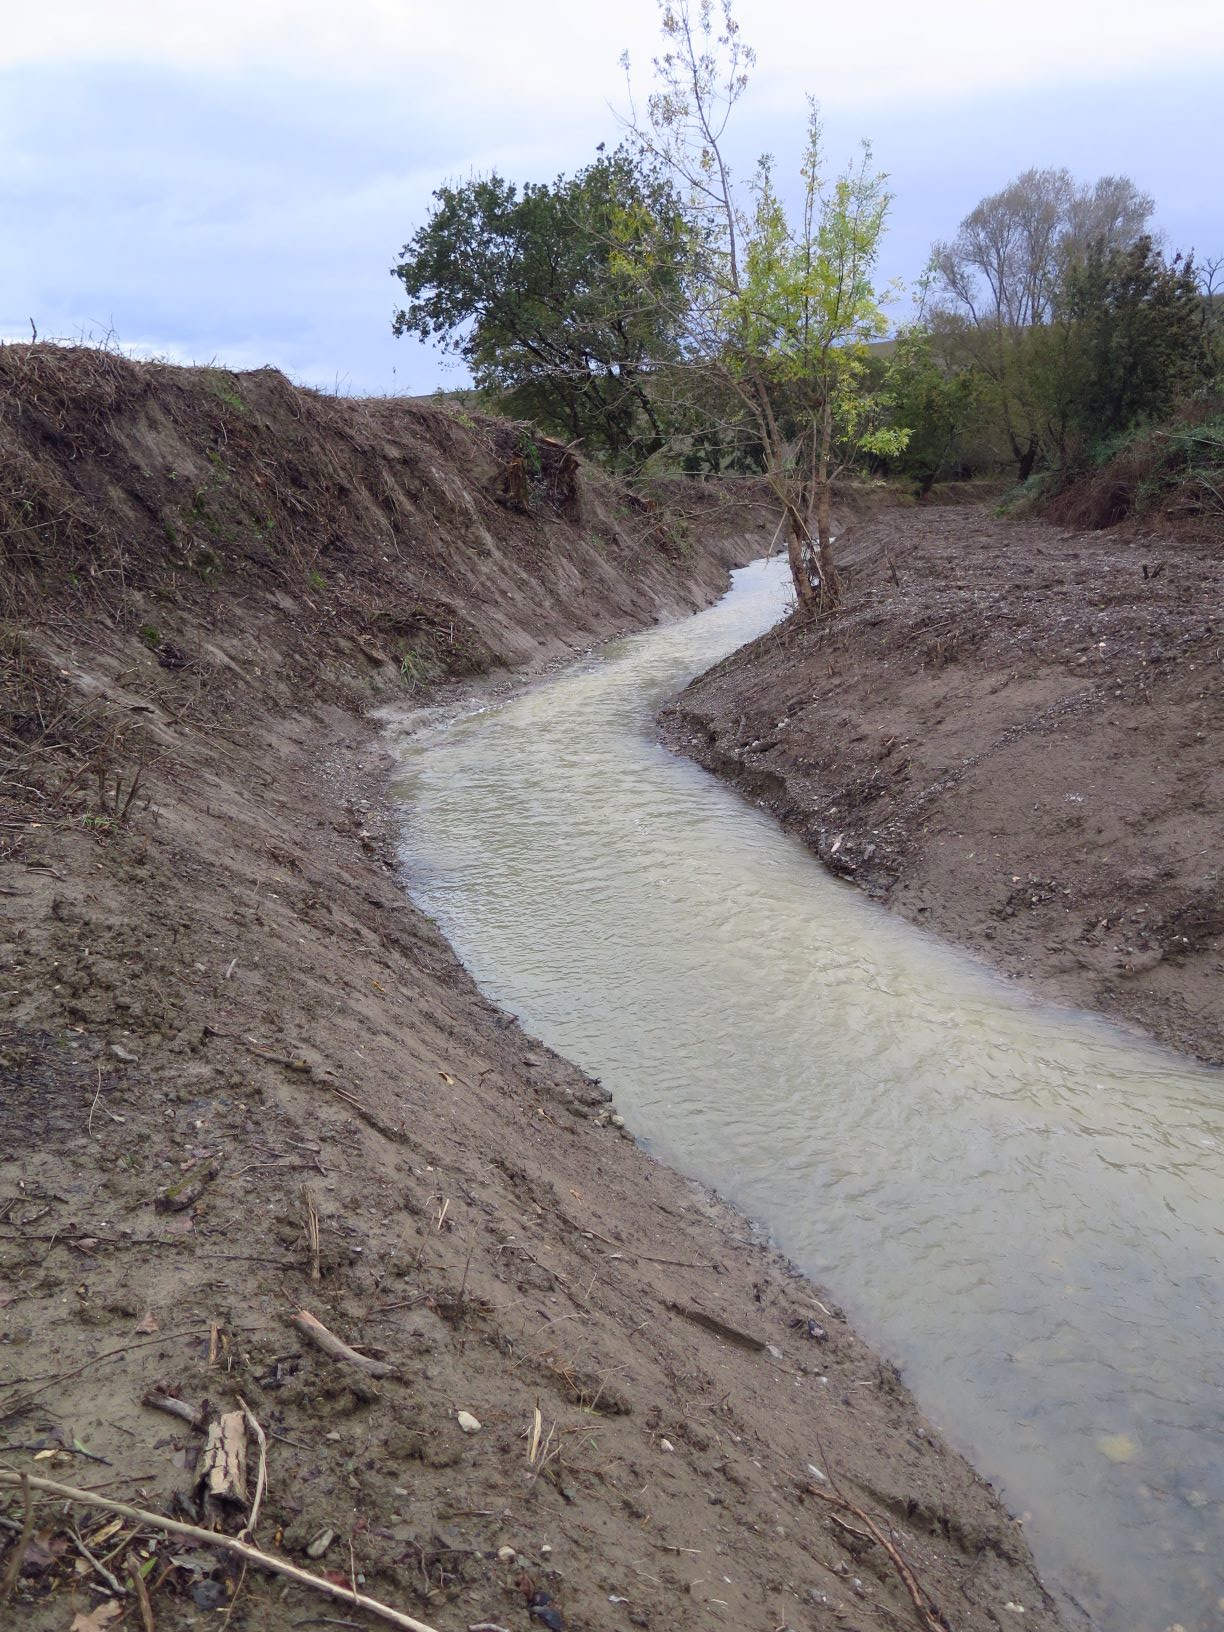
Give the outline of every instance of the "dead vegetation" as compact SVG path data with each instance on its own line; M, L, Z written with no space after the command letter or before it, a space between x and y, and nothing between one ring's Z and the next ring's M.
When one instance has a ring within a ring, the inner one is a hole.
M638 1150L592 1080L538 1046L476 990L436 931L403 897L383 801L387 762L361 712L475 667L536 663L712 597L745 554L743 510L691 493L687 531L611 482L546 451L525 512L503 503L502 434L427 405L340 402L297 391L270 371L240 376L14 346L0 349L0 433L9 485L0 577L6 618L4 897L0 1197L0 1615L35 1632L178 1631L212 1619L227 1632L283 1632L319 1617L445 1627L823 1625L837 1618L889 1630L915 1606L887 1551L810 1519L795 1494L819 1429L849 1500L865 1510L960 1632L997 1625L996 1606L1017 1599L1036 1629L1058 1621L999 1505L899 1394L881 1387L859 1341L733 1213ZM962 1514L965 1533L1000 1539L988 1557L888 1518L870 1489ZM697 539L702 515L724 531Z

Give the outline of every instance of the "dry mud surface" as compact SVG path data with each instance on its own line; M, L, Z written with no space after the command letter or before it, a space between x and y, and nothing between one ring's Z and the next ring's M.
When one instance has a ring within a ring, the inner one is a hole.
M356 1588L437 1629L1055 1627L1058 1615L1034 1574L1021 1530L837 1312L718 1200L648 1158L606 1114L601 1090L483 999L440 937L400 891L384 795L388 764L365 713L418 676L526 663L710 598L751 549L741 532L693 551L584 475L523 494L500 431L458 425L435 411L317 400L267 373L236 377L5 348L0 415L10 473L6 603L0 1055L0 1474L26 1472L235 1535L248 1509L200 1495L202 1430L141 1402L157 1390L212 1416L246 1406L268 1442L257 1544L347 1591ZM44 1497L29 1511L13 1486L0 1487L0 1625L36 1629L355 1626L379 1624L356 1606L242 1567L197 1541ZM302 1309L388 1372L380 1376L319 1351L294 1321ZM148 1618L126 1586L134 1562L148 1581ZM248 1499L260 1457L249 1435Z
M1217 543L1129 532L1076 533L1040 522L1001 521L980 507L885 510L846 534L847 609L823 627L782 626L696 681L664 716L669 740L779 815L828 866L910 918L1058 1001L1093 1009L1206 1061L1224 1063L1224 552Z

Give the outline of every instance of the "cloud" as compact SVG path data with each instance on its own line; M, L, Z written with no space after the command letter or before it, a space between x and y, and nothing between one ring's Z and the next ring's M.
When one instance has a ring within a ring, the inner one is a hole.
M606 104L624 89L615 58L627 42L643 69L657 45L653 0L629 0L620 12L543 0L530 11L470 0L448 6L358 0L345 10L311 0L232 3L51 0L5 21L0 71L0 333L26 335L31 314L45 333L118 330L119 339L173 356L281 366L299 378L363 389L426 389L444 378L436 354L389 334L397 289L388 271L442 181L495 167L515 180L544 179L587 162L617 128ZM749 21L761 59L733 145L742 164L766 149L793 159L802 131L804 86L822 97L831 163L843 161L867 133L898 192L884 270L916 276L932 238L948 235L975 201L1030 165L1065 164L1083 178L1122 169L1156 194L1171 242L1211 251L1224 214L1216 124L1220 22L1191 0L1169 0L1155 29L1150 14L1120 3L1094 44L1097 8L1033 1L1023 15L977 4L877 5L869 24L776 0L754 0ZM1176 73L1157 68L1176 49L1184 58Z
M622 96L617 57L626 46L643 72L658 47L657 9L651 0L626 0L619 8L575 5L572 0L534 0L530 7L505 5L504 0L346 0L207 0L48 0L8 16L0 46L0 66L46 63L137 63L201 73L256 70L274 76L322 77L334 85L399 84L407 95L424 82L451 91L451 117L480 119L486 107L509 108L541 101L559 111ZM828 106L850 106L890 97L920 103L996 88L1077 83L1096 84L1140 70L1160 73L1179 64L1224 64L1224 12L1214 0L1120 0L1029 0L1021 9L967 0L878 0L870 9L815 7L807 0L757 0L739 7L745 36L759 49L762 94L787 98L809 88Z

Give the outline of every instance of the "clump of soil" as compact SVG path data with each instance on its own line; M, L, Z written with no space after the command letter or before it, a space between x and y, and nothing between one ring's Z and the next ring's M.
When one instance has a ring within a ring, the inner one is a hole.
M1128 531L1081 533L1043 523L999 520L981 508L922 508L884 513L856 527L842 542L850 589L846 612L819 626L789 622L694 683L667 713L668 732L688 752L776 812L829 866L912 918L1060 1000L1091 1007L1209 1061L1224 1062L1224 772L1224 557L1207 538Z
M245 1406L265 1434L267 1483L255 1538L265 1549L437 1627L997 1626L1024 1606L1026 1626L1058 1625L1016 1525L836 1311L716 1199L649 1159L603 1110L603 1091L482 998L435 929L402 895L383 795L388 766L366 711L439 675L535 662L714 596L730 563L756 552L759 516L706 514L704 537L553 452L506 475L523 433L413 405L339 402L294 390L278 376L158 369L85 353L0 350L0 432L5 452L5 640L0 1223L0 1471L27 1472L235 1534L248 1514L259 1451L249 1427L247 1502L201 1491L203 1429L141 1402L157 1392L206 1422ZM158 1632L208 1624L282 1632L321 1616L374 1625L351 1601L333 1603L151 1526L41 1499L0 1483L0 1620L35 1629L142 1625L128 1564L143 1571ZM328 1357L303 1331L302 1308L377 1368Z

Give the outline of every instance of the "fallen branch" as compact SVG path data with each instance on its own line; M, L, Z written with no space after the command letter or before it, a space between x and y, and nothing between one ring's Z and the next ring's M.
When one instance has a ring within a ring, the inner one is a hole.
M240 1558L252 1565L294 1581L332 1598L374 1614L409 1632L435 1632L434 1628L370 1597L312 1574L285 1560L265 1552L239 1539L179 1521L80 1489L42 1478L0 1469L0 1486L15 1487L23 1485L61 1500L95 1507L169 1534L182 1536L204 1546L211 1546Z
M805 1492L830 1505L853 1515L865 1525L872 1539L884 1549L907 1591L924 1632L948 1632L947 1623L922 1588L904 1558L888 1536L866 1511L839 1492L827 1492L809 1483L804 1486Z
M293 1324L311 1341L332 1358L351 1364L375 1378L397 1376L397 1368L391 1364L379 1361L359 1353L329 1331L318 1319L305 1309L300 1309L290 1317Z
M206 1425L206 1417L202 1410L181 1399L155 1391L150 1391L143 1394L141 1402L145 1407L163 1412L181 1420L197 1431L202 1431Z

